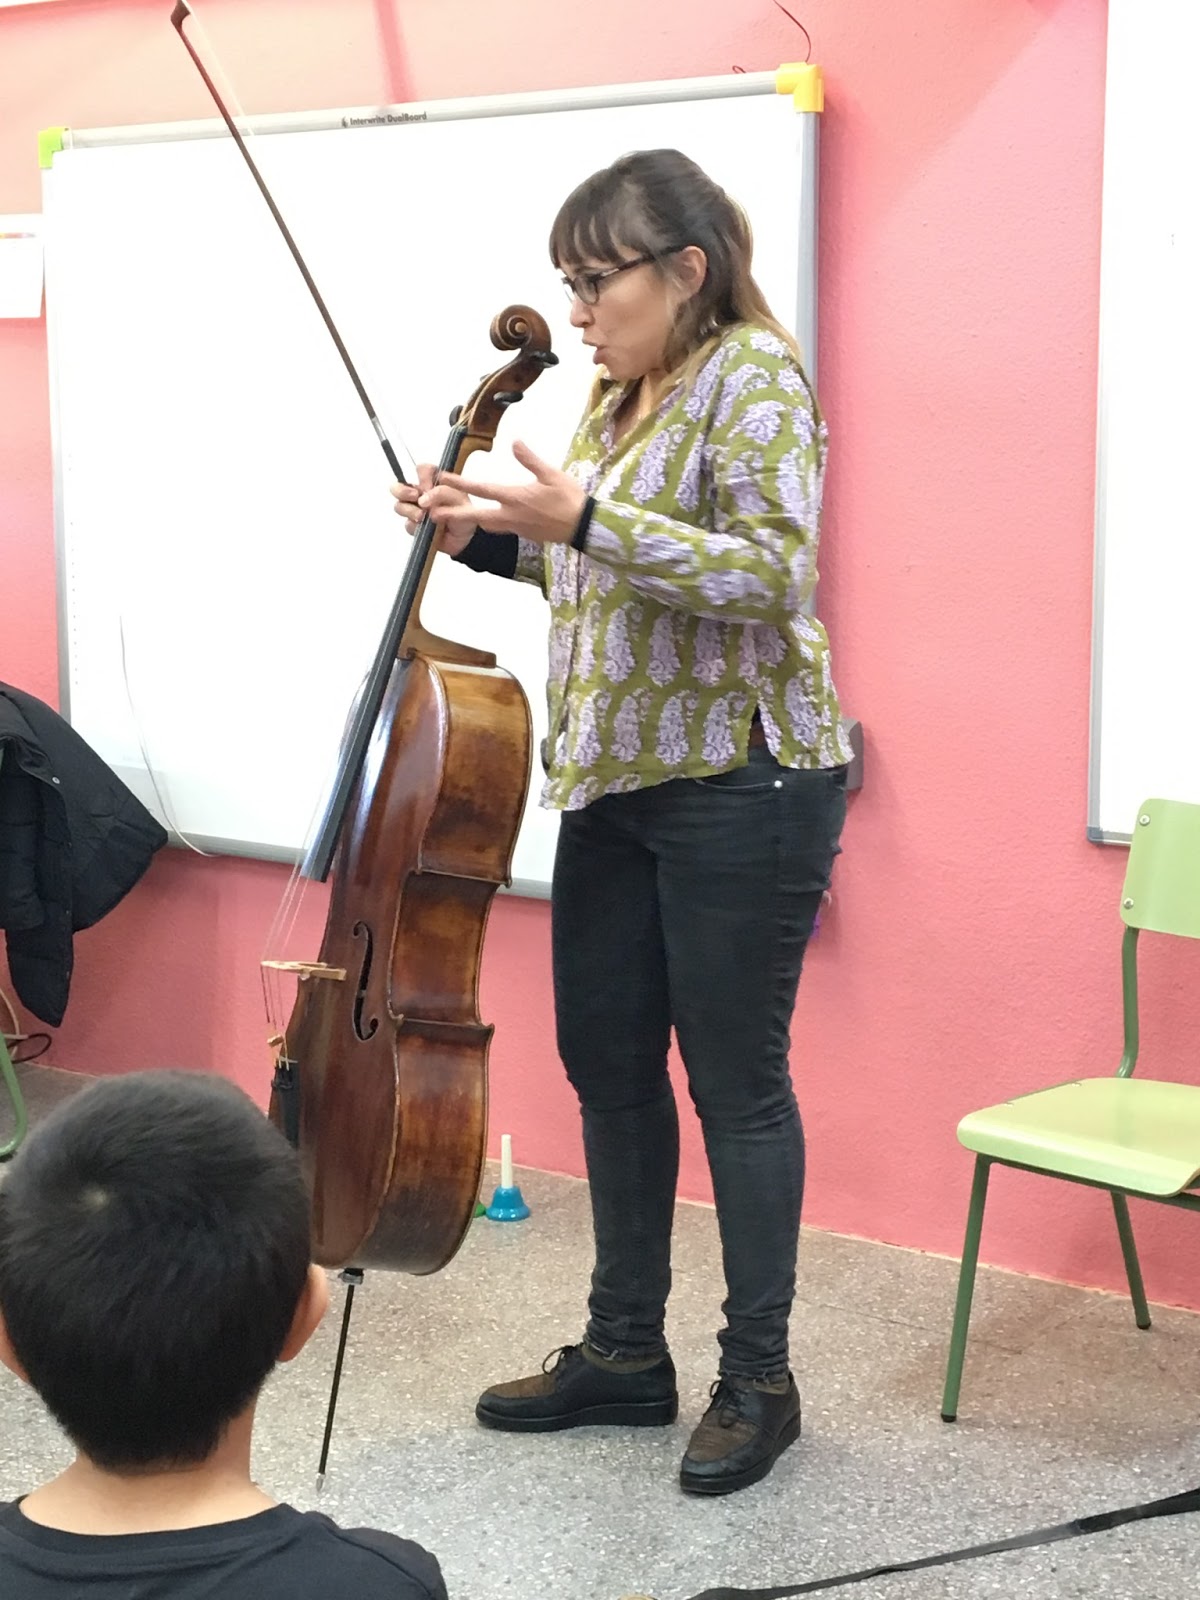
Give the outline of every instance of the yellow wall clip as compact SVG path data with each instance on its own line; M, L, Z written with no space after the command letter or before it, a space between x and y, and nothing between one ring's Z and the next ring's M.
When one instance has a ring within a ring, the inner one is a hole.
M810 63L784 63L776 71L776 92L781 95L791 94L795 111L819 113L824 110L824 89L822 68Z
M38 136L38 167L44 170L52 166L54 156L64 149L64 142L67 129L62 126L55 126L39 131Z

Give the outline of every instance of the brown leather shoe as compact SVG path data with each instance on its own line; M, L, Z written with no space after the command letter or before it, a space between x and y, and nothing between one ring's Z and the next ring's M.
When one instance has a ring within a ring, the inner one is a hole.
M675 1369L669 1354L641 1372L607 1370L584 1356L580 1346L566 1346L548 1356L540 1374L487 1388L476 1405L476 1418L483 1426L506 1431L554 1431L587 1425L662 1426L675 1422L678 1406Z
M684 1493L715 1495L732 1492L753 1484L767 1475L780 1455L799 1436L801 1429L801 1405L794 1378L789 1375L787 1391L778 1394L748 1378L722 1377L712 1386L710 1406L693 1434L681 1464L680 1483Z

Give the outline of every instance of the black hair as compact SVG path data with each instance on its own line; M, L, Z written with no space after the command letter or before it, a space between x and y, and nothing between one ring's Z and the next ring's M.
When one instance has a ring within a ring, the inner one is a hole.
M592 261L618 265L633 254L653 257L664 274L670 274L670 257L689 245L703 249L707 262L705 281L697 293L680 306L666 360L668 371L679 366L727 327L749 322L771 329L799 355L793 336L774 317L752 274L753 241L749 222L742 208L690 158L673 148L629 153L582 182L564 202L552 227L548 248L555 267Z
M128 1471L201 1462L212 1454L226 1427L252 1401L280 1355L302 1293L311 1257L308 1200L296 1155L270 1121L232 1083L204 1073L156 1071L103 1079L56 1108L23 1146L0 1184L0 1306L14 1353L47 1407L78 1449L103 1469Z

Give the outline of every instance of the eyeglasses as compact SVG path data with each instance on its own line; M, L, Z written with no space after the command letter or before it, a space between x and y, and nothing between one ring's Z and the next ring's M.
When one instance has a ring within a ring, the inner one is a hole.
M595 305L599 299L602 285L613 277L644 264L650 264L675 251L670 250L651 254L642 254L611 268L581 273L572 278L564 275L561 280L564 291L569 301L577 298L585 305Z

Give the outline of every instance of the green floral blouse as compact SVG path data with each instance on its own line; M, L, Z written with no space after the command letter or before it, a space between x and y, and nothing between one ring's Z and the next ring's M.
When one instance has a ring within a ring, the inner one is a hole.
M569 545L516 541L515 576L540 584L550 602L547 775L542 802L553 809L580 809L602 795L627 792L675 778L711 775L745 762L752 717L757 709L771 752L788 768L834 767L852 759L831 674L826 632L802 607L814 589L827 434L811 388L786 344L766 329L744 324L730 330L690 383L676 385L653 414L615 441L615 416L626 388L608 383L574 438L565 467L596 501L582 555Z

